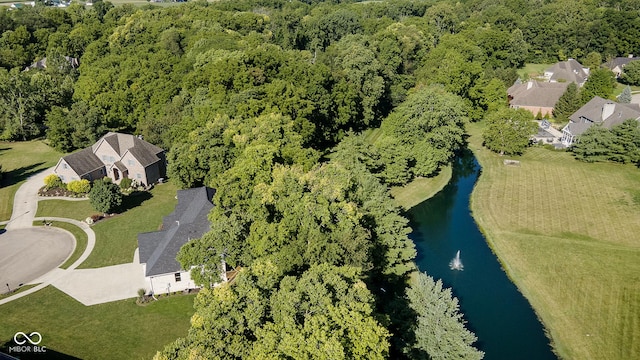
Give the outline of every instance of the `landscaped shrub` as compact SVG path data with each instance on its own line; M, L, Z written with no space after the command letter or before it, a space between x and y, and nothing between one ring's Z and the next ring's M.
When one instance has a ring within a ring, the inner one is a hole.
M90 203L97 211L105 213L110 212L122 204L122 194L119 187L108 178L103 178L95 181L93 186L89 194Z
M58 176L54 174L49 174L51 175L46 176L44 180L45 185L47 189L50 189L63 187L63 183L59 176Z
M80 179L82 180L74 180L68 183L67 186L67 190L68 190L77 194L84 194L89 192L91 188L90 182L89 181L85 179Z
M120 188L124 190L129 189L132 185L132 179L128 178L123 178L120 183Z

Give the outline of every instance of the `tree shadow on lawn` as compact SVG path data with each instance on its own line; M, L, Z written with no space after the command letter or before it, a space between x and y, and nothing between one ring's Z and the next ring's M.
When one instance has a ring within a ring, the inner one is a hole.
M118 209L121 214L131 209L135 208L139 206L144 202L152 198L154 196L150 192L146 191L134 191L128 195L124 196L122 200L122 203Z
M0 359L8 359L35 360L51 359L70 360L81 360L79 358L59 352L46 345L45 341L39 344L34 346L27 341L21 345L16 344L12 339L0 345ZM37 346L38 348L38 352L34 351ZM6 354L10 356L2 356ZM25 333L31 333L26 331L25 331Z
M44 164L44 162L40 162L27 166L18 168L4 173L2 180L0 183L0 187L10 186L16 184L41 171L40 166Z

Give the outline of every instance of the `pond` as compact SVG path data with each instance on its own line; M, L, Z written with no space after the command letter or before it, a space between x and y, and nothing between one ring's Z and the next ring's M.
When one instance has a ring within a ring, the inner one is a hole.
M434 197L416 206L409 211L413 232L410 236L416 245L418 256L416 260L419 269L437 279L441 279L446 287L451 287L454 294L459 300L468 328L474 332L478 338L475 346L485 352L485 359L491 360L510 359L557 359L551 349L542 325L528 302L506 275L496 257L492 252L471 216L469 205L470 195L481 171L480 167L471 151L464 151L453 166L453 177L447 186ZM451 270L450 263L459 250L463 270Z

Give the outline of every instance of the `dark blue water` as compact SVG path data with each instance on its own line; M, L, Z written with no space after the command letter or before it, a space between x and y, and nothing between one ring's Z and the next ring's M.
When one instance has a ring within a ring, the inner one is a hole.
M552 352L542 326L528 302L508 278L477 227L470 213L469 206L469 198L480 172L480 167L471 153L467 150L457 161L453 169L453 176L449 184L437 195L410 210L411 227L415 230L410 236L415 243L418 252L417 263L420 270L437 279L441 279L446 287L451 287L455 296L459 298L461 310L468 322L467 327L477 335L478 341L475 345L485 353L485 359L494 360L532 359L537 360L558 359ZM450 270L449 263L460 249L464 271Z

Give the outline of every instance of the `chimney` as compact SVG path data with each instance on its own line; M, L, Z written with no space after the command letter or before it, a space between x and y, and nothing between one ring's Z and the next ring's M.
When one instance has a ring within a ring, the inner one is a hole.
M615 104L610 102L605 104L604 104L602 108L602 121L604 121L614 113L615 108Z

